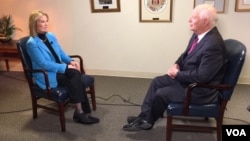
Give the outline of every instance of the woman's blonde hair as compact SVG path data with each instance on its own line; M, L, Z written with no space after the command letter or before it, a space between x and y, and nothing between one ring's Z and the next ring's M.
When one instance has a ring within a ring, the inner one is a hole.
M48 14L44 12L39 10L34 10L36 11L32 11L29 17L29 28L30 36L34 36L33 37L37 35L37 22L40 17L44 15L47 17L48 20L49 18Z

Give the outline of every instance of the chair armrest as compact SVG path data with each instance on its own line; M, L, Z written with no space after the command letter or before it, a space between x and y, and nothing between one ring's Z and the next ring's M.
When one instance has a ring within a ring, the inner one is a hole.
M80 65L80 69L82 74L85 74L85 72L83 64L83 60L81 56L79 55L68 55L73 59L77 59L79 61Z
M193 83L189 85L187 89L187 96L184 102L183 109L183 113L184 115L188 115L189 111L189 107L191 103L191 101L192 95L191 97L192 91L193 89L199 87L214 89L220 90L224 91L222 90L229 90L233 88L234 86L226 84L211 84L197 83Z
M47 97L50 99L52 99L51 90L51 88L49 82L47 71L42 69L31 69L25 68L24 71L26 71L26 72L31 74L26 74L25 72L26 77L27 77L29 85L31 86L35 86L35 84L32 78L32 73L42 73L44 77L46 87L45 91L46 90ZM31 75L29 76L26 75Z
M194 84L190 84L188 88L189 89L193 89L195 87L201 87L214 89L221 90L228 90L233 88L233 86L232 85L224 84L211 84L197 83L192 83Z

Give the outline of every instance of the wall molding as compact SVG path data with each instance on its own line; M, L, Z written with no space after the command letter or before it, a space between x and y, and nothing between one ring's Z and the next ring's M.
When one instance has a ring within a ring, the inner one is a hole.
M125 77L142 78L149 78L151 79L155 77L156 76L163 75L163 73L158 73L142 72L137 72L125 71L121 71L105 70L98 70L90 69L85 71L90 75L94 75L109 76ZM250 84L250 78L240 76L239 81L238 79L238 84Z

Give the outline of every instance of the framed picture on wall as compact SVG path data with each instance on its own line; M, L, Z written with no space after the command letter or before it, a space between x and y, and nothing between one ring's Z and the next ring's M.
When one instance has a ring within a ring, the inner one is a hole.
M250 12L250 0L236 0L235 7L235 11L238 12Z
M120 12L120 0L90 0L91 8L92 13L99 12Z
M219 13L224 13L225 5L225 0L195 0L194 3L194 7L200 4L208 4L213 5L216 9L218 14Z
M139 0L139 9L140 17L139 15L140 22L171 22L172 20L172 0Z

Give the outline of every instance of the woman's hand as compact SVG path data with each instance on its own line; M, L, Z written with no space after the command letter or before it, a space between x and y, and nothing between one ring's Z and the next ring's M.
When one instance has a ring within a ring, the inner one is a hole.
M79 72L80 70L80 63L76 61L71 61L69 65L68 64L68 68L77 69Z

